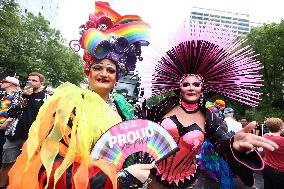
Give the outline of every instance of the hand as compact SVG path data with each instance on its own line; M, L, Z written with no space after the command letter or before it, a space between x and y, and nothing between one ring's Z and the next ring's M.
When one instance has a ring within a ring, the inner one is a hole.
M234 137L233 148L238 151L241 152L246 152L252 150L256 147L261 147L267 150L273 151L273 150L278 148L278 145L272 141L267 139L250 133L255 127L256 126L256 122L254 121L250 123L245 127L238 132L236 134Z
M130 166L125 169L126 170L139 180L143 183L147 180L150 174L150 170L154 167L153 166L152 164L135 164Z
M33 89L34 88L30 87L25 86L23 90L23 93L26 95L31 95L33 93Z
M7 118L3 124L0 124L0 128L1 130L5 130L10 124L13 120L13 118L9 118L11 117Z
M8 117L10 118L7 118L5 122L12 122L14 118Z

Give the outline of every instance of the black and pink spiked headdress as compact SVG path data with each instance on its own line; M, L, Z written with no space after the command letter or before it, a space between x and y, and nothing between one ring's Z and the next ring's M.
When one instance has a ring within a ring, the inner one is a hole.
M203 80L203 91L209 93L216 93L240 102L247 105L254 107L259 103L261 93L254 90L261 87L262 77L259 72L263 67L261 63L255 59L255 54L250 46L244 44L245 40L238 38L233 30L224 27L216 26L208 23L205 27L201 26L196 22L191 24L191 27L187 28L182 25L177 32L169 38L166 44L153 49L151 56L145 58L144 64L139 70L141 78L141 88L144 88L146 95L150 91L153 96L159 95L163 93L178 90L180 89L180 81L185 75L190 74L201 76Z

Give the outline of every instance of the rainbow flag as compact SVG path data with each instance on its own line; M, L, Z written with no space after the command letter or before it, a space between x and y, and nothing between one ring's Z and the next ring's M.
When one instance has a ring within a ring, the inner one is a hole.
M95 3L95 13L97 13L102 12L114 22L115 22L122 16L119 14L111 8L108 2L104 2L98 1L96 2Z

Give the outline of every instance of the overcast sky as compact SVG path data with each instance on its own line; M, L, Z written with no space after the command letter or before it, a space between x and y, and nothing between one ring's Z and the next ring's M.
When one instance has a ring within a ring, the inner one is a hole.
M282 17L284 20L283 0L172 0L174 1L166 0L108 0L112 8L121 15L130 14L136 14L142 17L145 21L151 25L151 37L158 37L170 30L181 24L189 15L192 7L198 7L235 12L250 14L251 21L258 22L280 22ZM82 24L84 24L88 18L89 13L94 12L94 0L60 0L59 5L60 9L59 16L57 23L57 27L68 41L79 38L78 31L79 31L78 27Z

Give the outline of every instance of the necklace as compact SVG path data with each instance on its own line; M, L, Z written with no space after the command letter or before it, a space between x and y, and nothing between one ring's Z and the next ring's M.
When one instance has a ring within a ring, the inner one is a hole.
M115 105L114 101L113 101L109 99L108 98L107 103L114 111L117 111L116 104Z
M185 112L190 113L196 112L198 109L198 103L191 104L184 101L180 99L180 106Z

